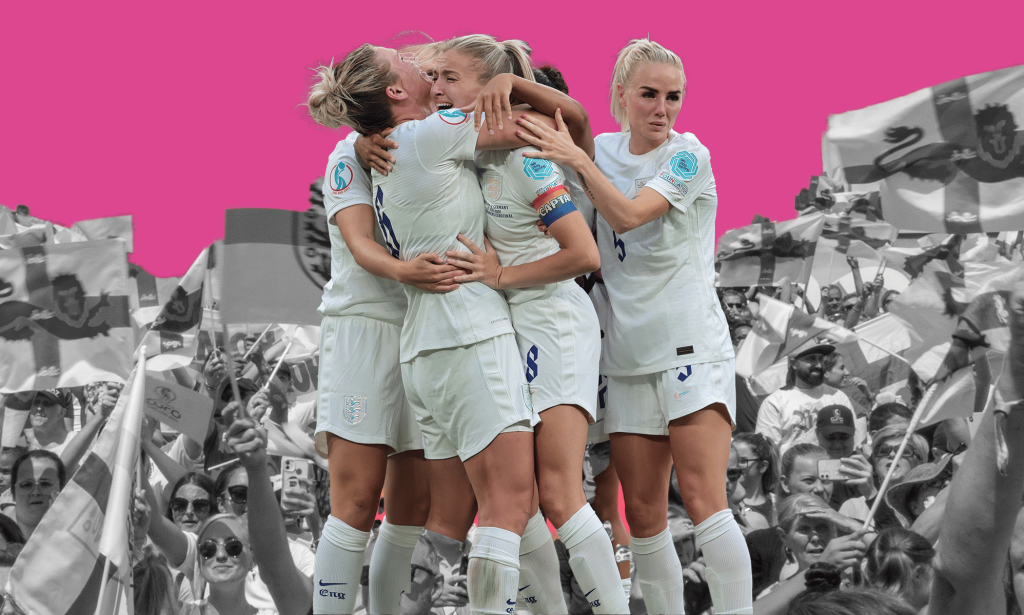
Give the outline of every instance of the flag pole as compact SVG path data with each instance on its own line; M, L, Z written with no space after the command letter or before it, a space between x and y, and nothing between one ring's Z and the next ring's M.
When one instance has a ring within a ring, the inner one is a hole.
M883 499L894 472L911 437L916 429L922 418L923 412L938 386L932 385L926 392L917 407L906 430L905 434L895 454L895 456L878 491L876 498L862 527L862 530L866 529L871 522L877 511Z
M294 336L288 343L273 370L261 389L262 390L268 390L271 382L277 373L284 361L288 353L294 342Z
M251 347L245 353L242 357L243 361L248 358L251 353L255 350L260 342L265 336L273 324L268 324L267 326L259 336L253 343Z
M113 521L120 511L128 510L129 502L134 500L134 493L125 494L116 488L117 472L126 470L133 455L137 455L141 444L140 429L145 397L146 359L146 346L141 346L140 357L135 369L130 395L121 429L123 433L117 449L113 470L115 487L111 489L107 504L107 508L101 533L101 553L105 557L100 587L94 615L103 615L116 612L120 591L115 596L114 607L108 611L104 608L107 587L109 579L112 553L103 554L103 538L112 539L106 535L107 525ZM134 436L131 446L126 446L127 441ZM137 473L137 464L133 463L134 469Z

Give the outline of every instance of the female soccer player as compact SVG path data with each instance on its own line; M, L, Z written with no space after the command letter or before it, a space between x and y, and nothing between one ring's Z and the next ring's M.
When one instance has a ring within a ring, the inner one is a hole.
M422 255L407 262L395 259L387 249L373 210L369 174L360 167L352 144L359 134L354 132L338 143L329 158L323 188L332 252L332 279L325 285L322 305L320 380L316 437L318 451L329 459L332 507L317 552L315 576L314 611L319 614L351 613L380 494L383 487L387 513L370 564L369 613L399 613L401 592L408 589L411 555L430 510L431 496L421 436L403 388L399 358L399 343L407 299L400 283L415 285L427 292L442 292L456 289L449 281L456 268L442 263L435 254ZM330 114L334 100L326 89L334 77L331 69L322 69L325 82L314 87L308 105L318 122L336 127ZM333 584L350 588L347 592L318 591Z
M541 157L574 169L599 214L598 243L612 311L602 372L609 376L606 431L610 434L616 467L622 484L634 558L649 612L682 612L682 573L665 523L670 463L674 462L681 492L707 564L709 585L716 613L751 613L751 564L743 536L728 508L725 489L731 430L735 422L734 355L725 318L714 290L713 243L717 196L708 150L691 134L672 131L685 91L684 67L676 54L649 40L633 40L620 52L612 75L612 111L624 131L598 136L594 161L571 141L562 127L555 131L524 118L519 122L532 133L522 137L543 151L526 157Z
M557 570L557 555L543 516L554 524L571 557L569 562L595 613L622 613L628 610L611 546L600 520L587 502L581 481L588 426L596 417L600 332L598 319L589 299L573 279L600 267L598 250L585 219L576 209L564 182L562 171L548 161L523 158L522 152L534 147L478 152L476 162L487 212L486 236L493 247L485 253L467 239L461 239L473 252L448 252L448 262L473 272L455 279L461 283L479 280L491 288L505 291L534 406L542 419L535 432L536 470L541 509L530 520L521 545L520 586L533 585L522 597L542 613L567 612L559 584L545 569ZM509 63L508 47L519 41L501 43L487 35L469 35L441 44L433 93L438 107L467 107L479 100L479 108L489 108L487 115L511 112L509 97L556 96L555 90L536 84L529 63ZM592 153L592 137L585 113L572 123L580 129L573 136ZM538 218L547 226L550 237L537 230ZM567 111L581 114L582 108L574 103ZM547 553L550 566L539 560Z
M402 377L409 401L415 408L428 461L460 457L479 503L479 522L468 570L470 606L475 612L504 613L516 603L520 541L530 516L533 491L533 414L505 299L483 284L470 282L447 294L434 294L406 285L408 307L401 334ZM394 169L388 176L373 175L372 202L390 254L407 262L419 253L441 254L460 246L456 237L461 234L480 246L483 241L484 206L472 161L476 149L505 149L522 145L511 122L503 128L477 132L471 116L452 108L430 115L430 86L414 63L390 49L363 44L340 63L322 71L322 124L347 124L364 136L396 127L388 138L398 144ZM536 101L526 100L541 111L554 112Z

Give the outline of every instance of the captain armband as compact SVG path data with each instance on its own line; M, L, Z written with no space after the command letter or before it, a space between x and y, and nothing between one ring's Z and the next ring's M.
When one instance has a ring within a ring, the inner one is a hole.
M533 202L533 207L538 213L540 220L544 225L549 227L556 221L567 214L577 210L569 194L563 185L558 185L538 196Z

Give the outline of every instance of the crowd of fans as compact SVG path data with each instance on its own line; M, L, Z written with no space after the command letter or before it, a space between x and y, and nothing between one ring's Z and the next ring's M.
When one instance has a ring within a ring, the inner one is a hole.
M1024 523L1015 523L1024 489L1024 419L1019 412L1000 415L991 408L981 416L949 419L906 435L922 391L900 397L877 395L833 344L813 339L788 355L785 386L761 396L746 378L736 377L738 425L729 458L727 491L734 516L745 533L752 563L755 614L1021 612L1016 589L1024 560ZM360 589L313 587L314 555L330 502L326 472L313 462L308 477L282 479L282 457L270 454L261 423L291 424L308 435L316 412L297 400L287 362L279 366L256 336L249 336L242 357L214 350L205 357L199 389L216 401L206 438L200 441L144 418L142 442L143 471L133 510L135 612L142 614L201 613L310 614L313 591L358 591L363 598L357 612L366 611L368 566ZM26 416L23 432L5 435L0 461L0 569L6 574L87 453L121 395L121 384L98 382L83 387L16 393L4 396L5 425L17 424L11 417ZM823 286L816 306L800 285L786 282L776 287L722 288L718 294L737 349L757 326L760 293L790 304L850 329L885 313L898 293L885 288L881 272L864 284L855 258L849 260L855 287L848 292L837 284ZM449 615L467 612L466 559L473 533L465 544L425 530L415 548L402 613ZM584 481L589 499L605 525L623 575L630 573L628 534L618 512L618 483L607 442L589 446ZM684 574L687 613L710 613L711 602L700 552L673 474L668 521ZM1024 297L1019 289L1010 304L1011 343L1004 371L1008 403L1024 396ZM566 602L572 615L591 613L589 603L573 577L565 548L556 540ZM633 584L630 612L646 613L640 587ZM955 611L957 604L996 604L1001 610ZM1010 461L999 471L1000 434L1004 434ZM227 370L235 375L242 399L235 402ZM883 477L895 465L890 486L881 492ZM3 612L17 612L9 600Z

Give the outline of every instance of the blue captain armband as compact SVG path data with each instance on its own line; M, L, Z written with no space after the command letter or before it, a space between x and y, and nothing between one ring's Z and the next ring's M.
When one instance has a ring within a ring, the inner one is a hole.
M563 185L557 185L536 198L533 202L533 207L537 211L541 221L544 225L549 227L556 221L562 217L572 212L577 210L569 194Z

